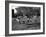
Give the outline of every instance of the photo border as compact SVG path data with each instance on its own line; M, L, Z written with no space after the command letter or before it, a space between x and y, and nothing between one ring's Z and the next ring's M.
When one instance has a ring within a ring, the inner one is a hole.
M26 35L32 35L41 34L45 34L45 3L37 2L29 2L17 1L5 1L5 36L15 36ZM43 5L43 32L35 33L29 33L17 34L9 34L9 3L15 3L26 4L37 4L35 5L39 4L37 5Z

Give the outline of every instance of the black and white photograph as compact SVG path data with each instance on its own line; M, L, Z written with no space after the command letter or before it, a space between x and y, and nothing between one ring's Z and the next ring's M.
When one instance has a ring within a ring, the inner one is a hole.
M14 34L12 35L17 34L17 35L20 34L27 34L40 33L38 34L43 33L45 32L43 32L44 28L44 22L43 22L44 20L43 16L44 16L43 12L45 11L43 10L44 8L43 4L45 3L38 4L40 3L33 3L25 2L27 3L23 2L20 2L16 3L18 2L14 3L16 2L12 3L14 2L8 4L10 5L8 6L9 8L8 9L9 15L8 13L9 17L9 25L6 25L10 27L8 27L9 29L8 34L10 35Z
M12 30L36 30L40 29L40 7L17 7L19 8L12 9Z

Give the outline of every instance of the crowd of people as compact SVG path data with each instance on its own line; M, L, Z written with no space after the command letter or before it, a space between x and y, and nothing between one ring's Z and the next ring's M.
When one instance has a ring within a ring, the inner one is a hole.
M40 23L40 15L39 17L35 16L29 18L26 16L18 16L16 19L16 21L22 24L29 24L36 23Z

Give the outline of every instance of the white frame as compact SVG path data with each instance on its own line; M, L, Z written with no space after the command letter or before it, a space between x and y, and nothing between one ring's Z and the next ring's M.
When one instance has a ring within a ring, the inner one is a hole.
M34 33L43 32L43 5L39 5L33 4L21 4L13 3L9 3L9 34L16 34L27 33ZM40 7L41 11L40 12L41 17L40 15L41 19L40 17L41 21L40 19L41 24L41 28L38 30L24 30L12 31L12 16L11 9L14 9L16 5L16 7L22 6L29 7ZM12 8L12 6L13 6L13 7Z

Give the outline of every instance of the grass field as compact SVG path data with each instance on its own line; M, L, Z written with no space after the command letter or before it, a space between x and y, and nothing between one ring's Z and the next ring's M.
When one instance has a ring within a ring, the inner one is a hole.
M12 20L12 30L35 30L40 29L40 23L36 23L28 24L21 24L15 20ZM14 17L14 19L15 19L15 18Z

